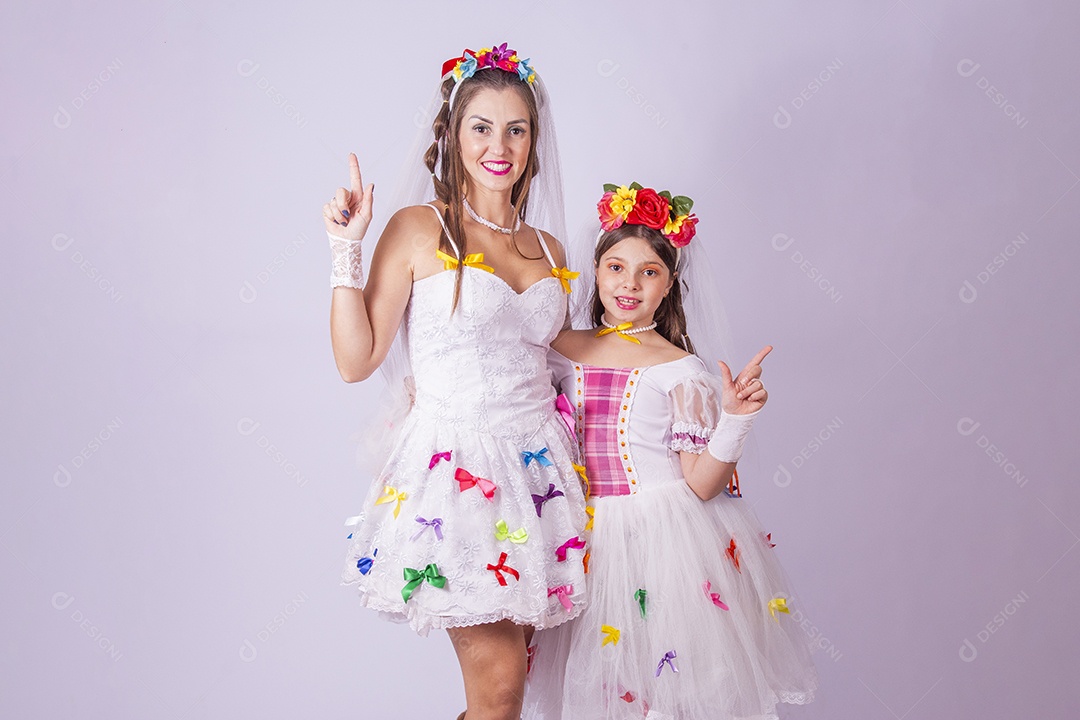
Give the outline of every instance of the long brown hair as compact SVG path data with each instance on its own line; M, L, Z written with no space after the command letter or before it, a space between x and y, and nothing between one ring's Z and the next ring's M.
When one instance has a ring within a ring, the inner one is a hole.
M485 69L475 73L472 77L462 80L455 96L452 111L449 100L455 85L454 77L446 79L442 87L443 103L433 123L434 141L425 154L424 161L432 176L436 197L445 204L444 221L458 244L463 259L467 253L462 204L467 176L461 157L459 135L466 109L474 97L482 90L513 88L527 104L530 127L530 148L524 172L512 188L511 197L515 217L524 219L532 178L539 172L536 150L542 128L539 127L536 97L530 87L515 74L498 69ZM459 261L451 312L457 308L465 265ZM439 247L444 252L453 255L449 239L444 231L440 237ZM517 246L516 237L512 232L511 239L514 248L522 257L526 257Z
M669 342L680 347L691 353L695 352L693 345L687 333L687 325L683 308L682 293L685 283L679 276L676 265L678 256L675 247L657 230L639 224L625 224L614 230L605 232L600 236L594 255L594 264L598 269L601 258L613 247L627 237L639 237L649 242L651 248L664 263L672 277L671 289L661 302L654 314L653 320L657 323L656 331ZM591 318L594 326L600 325L602 316L605 310L598 293L598 287L594 283L591 305Z

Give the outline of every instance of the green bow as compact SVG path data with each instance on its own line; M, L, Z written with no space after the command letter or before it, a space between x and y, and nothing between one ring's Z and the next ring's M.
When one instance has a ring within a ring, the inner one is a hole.
M404 577L406 584L402 590L402 596L405 602L408 602L412 594L425 579L430 584L441 589L445 586L446 580L445 576L440 575L436 564L432 563L427 565L422 572L412 568L404 567Z
M647 593L645 589L638 589L634 595L635 600L638 602L642 618L646 618L646 601Z
M505 520L498 520L495 526L495 538L500 541L509 540L514 543L519 544L525 543L528 539L528 533L523 527L511 533Z

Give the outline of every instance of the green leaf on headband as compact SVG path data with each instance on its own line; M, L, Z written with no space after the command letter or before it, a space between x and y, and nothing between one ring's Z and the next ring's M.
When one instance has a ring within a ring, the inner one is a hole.
M669 202L671 201L672 197L670 191L666 190L659 192L658 195L665 198L669 200Z
M614 184L606 183L602 186L605 192L614 192L619 188Z
M639 190L643 189L643 186L636 182L632 182L629 188L633 190Z
M676 215L689 215L694 204L693 200L685 196L675 196L671 201L671 203Z

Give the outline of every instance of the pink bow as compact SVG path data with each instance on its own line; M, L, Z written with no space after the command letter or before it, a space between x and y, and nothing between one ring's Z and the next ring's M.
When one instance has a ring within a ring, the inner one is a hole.
M490 480L480 477L473 476L473 475L460 467L456 469L455 478L459 484L459 491L462 492L474 486L478 486L486 498L492 499L497 486Z
M706 596L710 599L713 604L724 610L730 610L729 606L721 600L719 594L711 592L711 582L706 579L702 586Z
M570 549L581 549L585 548L586 544L580 537L574 537L562 544L556 551L557 560L560 562L564 562L567 558L567 551Z
M563 607L569 612L573 607L573 603L568 596L573 592L573 585L562 585L553 588L549 588L547 592L548 597L556 595Z
M556 400L556 407L572 436L575 432L575 414L571 404L565 394L559 394Z
M432 455L429 464L429 470L434 468L440 460L451 461L451 451L445 451L443 452L438 452Z

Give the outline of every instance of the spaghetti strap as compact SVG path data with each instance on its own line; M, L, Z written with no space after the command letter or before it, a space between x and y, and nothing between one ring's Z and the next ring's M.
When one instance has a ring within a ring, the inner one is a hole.
M551 254L540 230L536 228L534 228L543 251L549 262L553 268L558 268Z
M461 260L461 253L452 237L439 209L430 203L425 203L425 205L431 208L435 212L452 248L457 259Z

